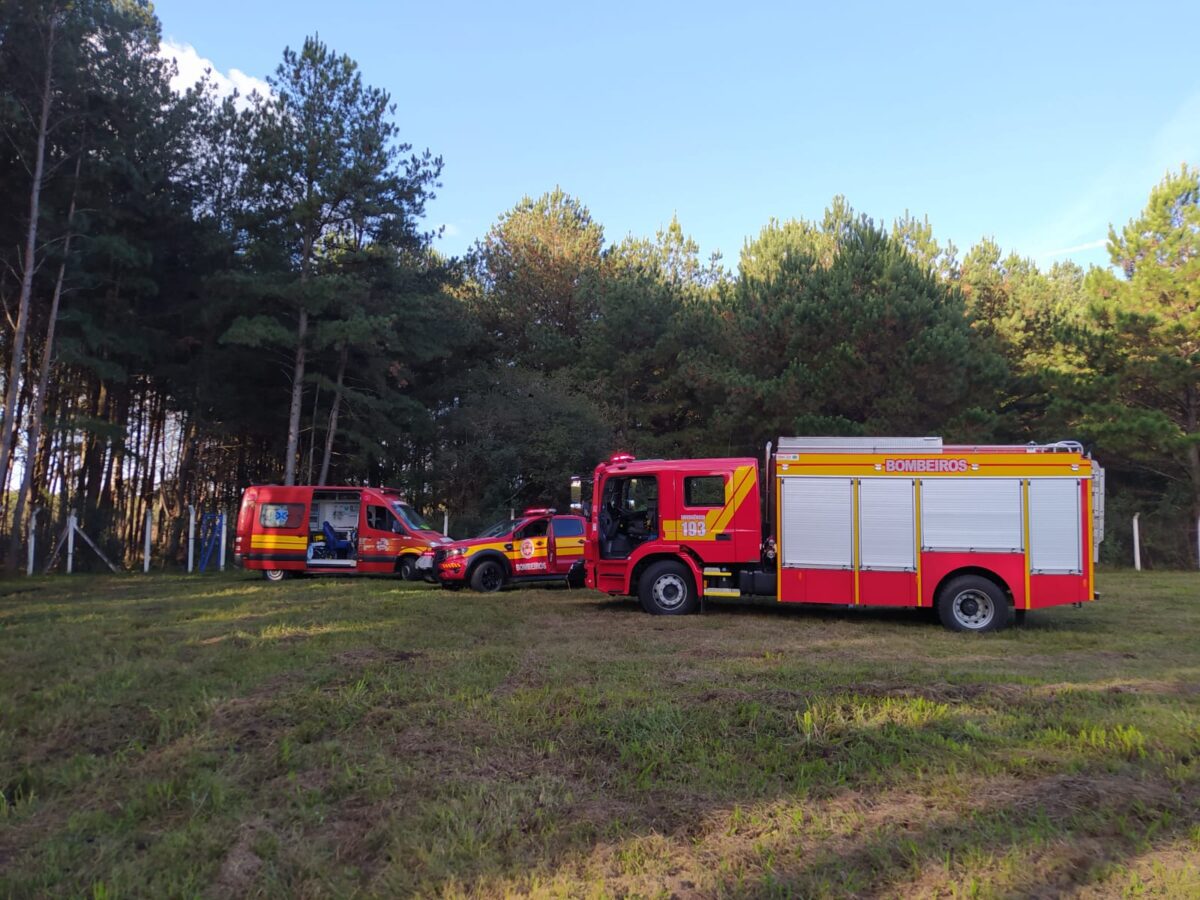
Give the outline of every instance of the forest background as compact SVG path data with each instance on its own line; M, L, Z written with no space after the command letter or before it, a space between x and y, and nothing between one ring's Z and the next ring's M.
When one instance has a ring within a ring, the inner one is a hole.
M116 558L137 556L146 509L155 512L156 546L164 563L179 557L187 507L232 510L246 484L268 482L389 484L403 489L425 513L450 512L452 534L464 536L515 506L564 501L569 479L618 449L644 456L760 455L765 441L792 434L938 434L955 443L1082 440L1108 470L1107 562L1128 561L1128 519L1140 512L1144 562L1155 567L1196 567L1200 485L1200 172L1185 165L1164 174L1139 217L1109 230L1110 267L1040 266L985 239L965 251L939 239L924 216L879 223L836 196L820 218L772 220L746 239L737 260L704 257L676 219L652 236L611 237L583 202L560 188L518 199L462 258L439 255L425 209L441 186L442 160L398 129L393 99L367 82L353 60L313 38L283 54L267 95L223 96L209 79L181 94L170 88L175 66L159 53L160 28L150 5L132 0L0 0L0 300L3 304L0 553L15 567L34 508L42 541L59 533L69 511Z

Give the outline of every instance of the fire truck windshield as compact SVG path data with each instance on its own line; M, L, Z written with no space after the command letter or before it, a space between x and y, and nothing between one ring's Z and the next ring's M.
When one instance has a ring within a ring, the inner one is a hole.
M411 507L405 503L397 502L393 502L392 507L401 520L412 530L425 531L434 531L433 526Z

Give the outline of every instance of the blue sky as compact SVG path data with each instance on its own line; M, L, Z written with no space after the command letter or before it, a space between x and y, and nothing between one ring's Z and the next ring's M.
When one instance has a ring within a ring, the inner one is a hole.
M1101 243L1111 222L1122 224L1141 210L1154 183L1182 162L1200 163L1200 71L1192 51L1200 3L705 3L462 3L157 0L165 41L192 46L219 71L259 79L274 70L283 48L313 33L358 61L368 82L391 91L404 139L445 157L444 185L429 211L429 223L447 226L441 249L459 254L523 196L561 186L587 204L610 240L652 233L675 214L706 253L719 249L732 267L743 243L771 218L819 217L832 195L845 194L857 209L887 223L906 210L929 217L937 237L965 249L986 235L1044 265L1068 256L1084 264L1108 261Z

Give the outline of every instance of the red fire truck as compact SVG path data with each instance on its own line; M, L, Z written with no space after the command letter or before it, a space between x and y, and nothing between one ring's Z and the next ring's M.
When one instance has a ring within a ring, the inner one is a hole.
M259 485L247 488L242 499L235 540L235 560L248 569L263 571L265 579L278 582L292 574L398 574L406 579L415 578L417 558L428 548L449 542L404 501L401 492L386 488Z
M1002 628L1029 609L1093 601L1093 554L1103 510L1102 471L1076 442L1009 446L950 446L938 438L809 438L781 438L775 453L768 444L763 472L754 458L643 460L620 454L596 468L585 557L586 585L611 594L638 596L646 612L668 615L692 612L703 598L769 598L784 603L935 608L947 629L982 632Z
M566 582L580 587L583 579L582 565L586 521L578 515L560 515L552 508L531 508L524 511L519 518L501 520L474 538L441 545L426 553L420 565L429 567L443 587L455 589L468 585L476 591L494 592L509 584Z

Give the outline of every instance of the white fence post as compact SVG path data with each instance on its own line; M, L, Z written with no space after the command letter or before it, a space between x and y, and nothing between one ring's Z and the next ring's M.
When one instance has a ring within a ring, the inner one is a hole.
M223 572L225 570L226 556L227 518L226 511L220 512L220 535L219 558L219 571Z
M149 505L145 512L144 521L143 571L148 574L150 568L153 518L153 507Z
M1133 543L1134 560L1135 570L1141 571L1140 537L1139 528L1139 522L1140 512L1134 515L1132 521Z
M194 565L195 523L195 506L189 503L188 510L188 539L187 562L187 573L192 573Z
M76 525L76 516L73 511L68 514L67 530L67 562L66 569L68 575L73 573L74 541Z
M28 528L27 537L27 576L32 576L34 567L36 535L35 529L37 517L42 510L39 508L34 508L31 512Z

